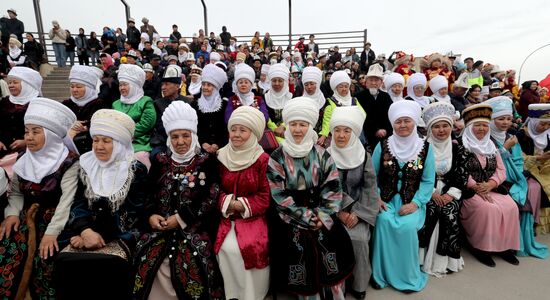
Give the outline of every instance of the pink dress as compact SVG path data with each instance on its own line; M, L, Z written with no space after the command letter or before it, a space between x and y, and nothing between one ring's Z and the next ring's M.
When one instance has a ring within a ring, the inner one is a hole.
M519 232L519 211L517 206L513 199L509 196L494 192L490 192L490 196L493 201L492 203L483 199L480 195L476 194L471 198L463 200L463 204L460 214L461 222L465 230L468 240L473 247L484 251L499 252L511 249L516 250L520 249ZM500 185L506 180L506 169L499 153L496 154L496 170L490 178ZM483 169L486 169L487 161L485 156L475 154L476 158ZM466 187L471 188L475 186L476 182L470 174ZM479 172L483 170L472 170L471 168L470 172Z

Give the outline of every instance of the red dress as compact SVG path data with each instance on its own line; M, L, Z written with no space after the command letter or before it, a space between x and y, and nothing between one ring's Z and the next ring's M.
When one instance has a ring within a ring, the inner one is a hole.
M263 153L256 162L246 169L234 172L230 171L222 164L220 164L221 188L219 196L219 208L223 206L224 200L227 195L234 194L235 198L243 197L250 215L245 218L234 215L229 218L222 218L220 223L214 248L217 255L227 235L231 229L231 221L234 220L235 224L235 230L241 254L245 264L245 269L261 269L269 266L268 245L268 230L266 216L266 212L269 206L270 198L270 189L266 174L269 158L269 154Z

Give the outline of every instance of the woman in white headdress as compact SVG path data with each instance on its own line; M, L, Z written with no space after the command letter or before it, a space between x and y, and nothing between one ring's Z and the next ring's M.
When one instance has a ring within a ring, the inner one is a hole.
M434 100L430 102L446 102L450 103L450 99L448 87L448 82L446 77L441 75L437 75L429 81L429 85L430 89L433 93L432 95L433 99Z
M194 64L193 64L190 71L190 75L189 75L191 79L188 86L187 95L194 97L194 96L199 94L201 90L202 84L202 69L196 65Z
M405 83L405 79L404 79L403 75L393 72L385 76L384 81L384 85L393 102L404 100L403 95L403 91Z
M462 192L463 202L460 214L460 220L469 243L472 247L472 253L481 263L494 268L495 264L491 256L496 254L513 265L519 264L514 251L520 249L519 220L519 213L517 205L509 194L509 189L506 183L506 168L497 148L491 139L490 128L492 109L489 104L477 104L467 107L462 113L465 124L461 139L467 154L465 166L470 176L466 187Z
M279 143L281 143L284 139L284 134L286 127L282 118L282 113L284 106L292 97L292 95L289 91L289 77L290 73L287 67L282 64L274 64L269 68L268 79L270 82L270 90L264 95L269 116L269 120L267 126L273 131Z
M258 109L248 106L243 106L236 109L232 114L227 125L229 132L229 143L218 151L218 159L221 164L219 171L221 178L221 184L219 196L219 207L222 216L218 229L214 250L217 255L223 279L226 299L264 299L269 289L270 260L268 250L268 231L266 213L270 202L269 185L266 174L269 157L258 143L265 129L265 117Z
M430 103L430 98L424 95L426 88L427 83L426 76L421 73L414 73L408 78L407 83L407 97L404 98L407 100L411 100L415 101L423 108Z
M8 44L9 52L7 56L7 60L10 67L12 68L16 66L23 66L25 63L26 57L23 52L21 48L22 45L20 41L15 38L10 38Z
M333 141L327 150L335 162L339 172L344 194L342 209L337 215L346 228L352 241L356 261L356 265L350 285L351 289L346 291L354 295L358 299L364 298L368 282L372 273L369 256L370 227L374 226L378 210L378 193L375 175L371 156L364 147L359 139L362 131L364 121L366 116L362 109L353 106L335 107L330 123L330 127Z
M344 281L353 271L355 261L352 244L348 234L337 214L341 210L343 198L342 186L337 167L329 153L323 148L317 145L317 134L312 127L318 122L319 112L318 103L310 98L300 97L288 101L283 110L283 119L287 126L284 143L272 153L269 163L268 177L277 215L272 225L276 228L269 240L272 245L272 287L276 290L298 294L300 299L306 299L323 297L344 300L343 287Z
M61 103L70 108L77 117L77 121L68 133L73 140L79 152L84 153L89 152L92 148L92 139L88 132L90 121L92 116L97 110L107 108L107 105L104 100L98 98L98 91L96 88L98 83L101 79L99 72L94 71L95 67L76 65L71 68L69 76L71 97Z
M136 124L127 114L111 109L100 109L91 117L90 134L93 138L92 151L83 154L80 159L80 173L77 192L71 210L71 217L65 228L65 233L70 236L70 245L63 249L56 261L56 281L59 287L59 298L72 299L81 297L84 290L87 297L96 299L108 294L117 299L129 299L134 281L130 277L132 258L139 235L144 229L146 222L144 215L146 202L148 198L147 167L135 159L132 142Z
M242 106L250 106L260 110L263 114L267 123L269 116L264 98L260 96L255 96L252 91L255 81L255 73L253 68L246 64L241 63L235 67L234 82L234 89L235 95L229 98L227 107L225 111L225 121L228 123L230 116L235 109Z
M330 86L334 94L329 98L327 98L327 104L324 109L321 129L319 133L318 145L325 145L327 137L329 136L330 130L330 126L333 110L337 107L344 107L355 106L359 107L362 112L363 108L356 98L351 96L350 86L351 84L351 79L345 71L335 71L330 78ZM361 132L359 132L358 138L361 136Z
M326 99L323 94L320 88L322 81L322 72L319 68L315 67L305 67L302 73L303 95L300 96L309 98L314 100L317 105L319 112L319 117L317 123L312 126L314 126L313 130L316 132L320 132L322 128L323 119L325 106L328 105Z
M419 232L420 258L420 263L424 272L437 277L443 277L446 273L462 271L464 263L460 253L462 248L460 234L459 214L460 210L462 191L465 187L468 179L468 174L465 168L465 151L461 144L453 143L451 136L454 121L455 109L450 103L442 102L435 102L424 107L423 118L427 128L427 141L431 144L435 159L436 181L435 188L431 196L431 200L426 204L426 219L422 228Z
M42 79L41 75L36 71L26 67L13 67L8 74L7 79L9 90L9 95L0 100L0 167L4 167L11 178L12 174L12 167L16 160L19 152L23 151L26 146L24 136L25 128L24 121L24 117L30 101L35 98L41 93Z
M198 117L198 126L197 133L201 147L208 153L215 153L220 148L226 145L228 140L228 133L226 124L224 118L225 111L228 103L227 100L220 95L220 90L227 81L227 75L223 69L214 64L209 64L204 67L202 75L202 83L201 94L198 100L190 104L196 110Z
M217 217L219 183L218 166L216 159L201 150L197 133L197 113L190 105L181 101L174 101L163 113L162 120L168 137L167 144L169 151L160 153L153 157L150 175L153 188L149 194L153 196L145 215L150 226L138 244L137 257L146 257L146 260L137 260L134 294L134 299L223 299L223 285L221 276L213 249L212 223L211 219Z
M5 219L0 227L0 253L2 253L4 263L0 264L1 281L0 298L23 298L28 292L34 298L48 298L54 296L56 292L52 283L53 259L68 241L68 236L61 233L70 215L70 210L77 188L79 167L77 154L69 150L63 141L69 129L76 120L75 114L58 101L42 98L34 98L30 103L24 117L26 152L18 159L13 168L14 173L8 205L5 210Z
M418 232L424 224L426 205L431 198L435 181L435 163L432 148L429 143L420 138L416 130L421 114L421 108L416 102L408 101L399 101L394 103L389 107L388 116L393 128L393 134L387 139L380 142L376 147L373 153L373 163L377 176L380 195L379 206L380 212L377 217L373 239L372 259L373 277L372 286L377 289L390 285L396 289L408 293L423 290L427 282L427 274L420 270Z
M260 79L257 83L257 92L265 96L265 95L271 88L271 82L268 78L269 68L270 70L270 65L268 64L263 64L260 71Z
M156 122L157 116L153 101L150 97L144 95L143 86L145 82L145 73L142 68L136 65L124 64L119 67L118 76L121 98L113 103L112 107L116 110L124 113L131 117L135 124L135 133L132 142L133 148L137 159L150 168L149 153L152 149L150 142L152 132Z

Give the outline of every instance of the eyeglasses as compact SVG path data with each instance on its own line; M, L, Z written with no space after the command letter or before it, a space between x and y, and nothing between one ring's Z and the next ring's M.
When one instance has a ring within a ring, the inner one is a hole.
M414 86L413 89L414 90L419 90L417 91L424 90L425 90L425 87L420 85L416 85L418 86Z

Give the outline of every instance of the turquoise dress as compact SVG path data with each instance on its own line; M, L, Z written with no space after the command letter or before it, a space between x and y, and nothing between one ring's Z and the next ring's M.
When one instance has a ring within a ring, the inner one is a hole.
M510 195L517 204L521 207L526 204L528 192L528 183L526 178L523 173L524 161L521 146L518 144L514 145L510 150L506 150L499 142L493 140L495 144L498 148L506 168L506 181L512 184L509 191ZM520 210L520 249L517 253L518 256L532 256L543 259L548 257L548 248L544 245L537 242L534 236L534 215L529 211ZM512 136L507 135L507 139Z
M435 161L431 144L425 157L424 170L420 179L419 187L412 200L419 207L414 213L403 216L398 215L403 202L400 194L396 193L390 201L386 203L388 209L379 213L376 222L373 238L373 256L372 260L373 278L382 288L390 285L398 290L420 291L425 287L429 275L421 271L419 259L419 248L418 231L423 227L426 211L426 204L431 198L434 189L435 179ZM373 163L376 174L379 174L382 151L379 143L373 154ZM400 174L397 184L397 190L401 189L402 182ZM403 167L405 163L399 161L399 168Z

